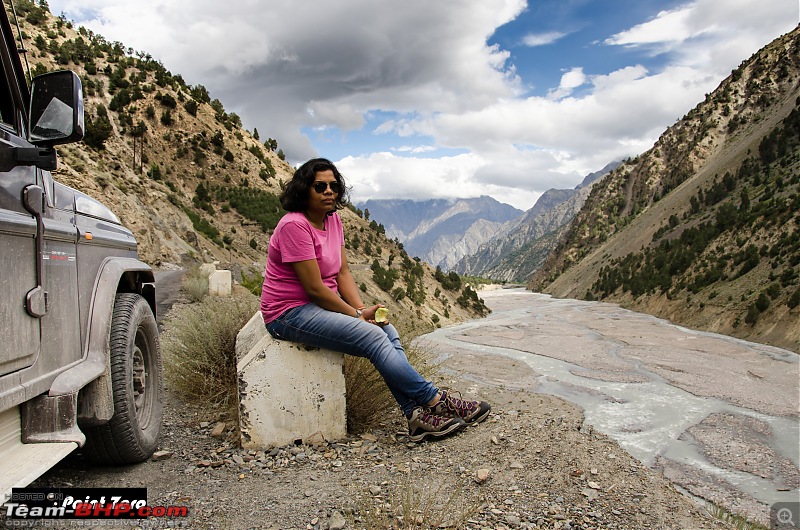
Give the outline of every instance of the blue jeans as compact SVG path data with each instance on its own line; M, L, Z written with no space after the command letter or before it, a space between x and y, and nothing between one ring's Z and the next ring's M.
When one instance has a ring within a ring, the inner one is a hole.
M437 395L438 389L430 382L424 379L409 363L399 338L397 330L390 324L381 327L347 315L326 310L312 303L309 303L286 311L275 320L266 325L268 331L274 337L369 359L383 378L402 411L408 416L418 406L427 406Z

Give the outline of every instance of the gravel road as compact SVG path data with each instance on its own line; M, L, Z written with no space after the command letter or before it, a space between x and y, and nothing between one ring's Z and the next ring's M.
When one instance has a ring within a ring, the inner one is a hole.
M155 272L156 286L156 315L159 326L161 328L165 317L172 305L178 300L181 286L182 279L186 271L182 269L164 270Z

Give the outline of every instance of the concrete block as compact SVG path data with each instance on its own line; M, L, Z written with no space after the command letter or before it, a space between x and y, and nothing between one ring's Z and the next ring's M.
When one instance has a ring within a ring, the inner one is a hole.
M235 352L238 364L263 338L269 336L266 330L261 312L258 310L238 333L236 339Z
M212 273L216 271L216 265L212 263L208 263L204 264L202 264L199 268L201 273L207 277L211 275Z
M264 449L283 446L302 440L306 443L319 443L320 439L332 441L344 438L346 434L345 384L343 370L343 354L272 338L265 329L261 315L257 312L238 334L236 348L238 362L237 366L240 396L239 415L242 447L249 449Z
M209 277L209 294L219 296L230 296L232 287L231 271L227 270L215 270Z

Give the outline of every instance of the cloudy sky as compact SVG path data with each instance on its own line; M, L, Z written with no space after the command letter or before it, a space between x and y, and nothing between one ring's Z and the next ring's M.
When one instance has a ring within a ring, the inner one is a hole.
M410 0L403 1L342 0L49 0L50 10L117 42L150 54L191 85L202 84L251 130L257 128L262 139L275 138L293 166L317 154L334 160L353 187L353 199L468 197L487 195L527 211L547 188L570 188L611 161L647 151L661 133L717 87L730 71L767 43L796 27L800 13L800 0Z

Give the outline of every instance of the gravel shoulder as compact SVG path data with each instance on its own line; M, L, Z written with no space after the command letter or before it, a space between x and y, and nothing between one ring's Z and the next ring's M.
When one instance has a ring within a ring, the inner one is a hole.
M246 451L236 448L234 420L184 403L174 395L167 395L165 432L158 457L138 465L121 468L94 468L77 452L32 485L42 487L147 487L150 506L188 506L189 518L136 521L130 523L144 528L251 529L273 528L290 529L383 528L421 523L418 528L442 527L478 529L551 528L652 528L697 529L729 527L675 489L670 481L625 453L613 440L584 426L580 409L560 399L530 391L534 374L527 368L490 356L474 364L481 374L445 362L441 384L493 403L493 413L486 421L446 440L419 444L409 443L399 411L377 430L320 446L298 445L264 451ZM504 381L504 385L486 384L488 373Z

